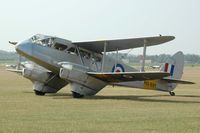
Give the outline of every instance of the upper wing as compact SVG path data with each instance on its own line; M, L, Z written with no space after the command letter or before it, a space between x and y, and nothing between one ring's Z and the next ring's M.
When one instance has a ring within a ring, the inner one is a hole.
M135 81L152 80L161 79L165 77L170 76L170 74L165 72L129 72L113 73L100 73L92 72L88 72L87 74L94 77L104 81L107 82L113 83L114 82L120 82Z
M107 49L106 52L109 52L118 50L122 50L134 48L143 47L144 45L144 40L146 40L146 46L151 46L161 44L172 40L176 37L172 36L158 36L156 37L137 38L123 39L115 40L105 40L99 41L81 42L73 42L73 44L77 45L77 46L88 50L93 51L97 53L100 53L104 51L104 44L106 41L107 45Z

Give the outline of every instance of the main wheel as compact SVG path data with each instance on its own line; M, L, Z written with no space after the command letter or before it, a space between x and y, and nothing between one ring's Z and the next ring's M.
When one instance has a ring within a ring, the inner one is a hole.
M171 96L175 96L175 92L169 92L169 93Z
M45 94L45 93L40 91L34 90L35 91L35 95L42 96L46 95Z
M73 97L76 98L83 98L85 96L80 94L79 93L73 92L72 92Z

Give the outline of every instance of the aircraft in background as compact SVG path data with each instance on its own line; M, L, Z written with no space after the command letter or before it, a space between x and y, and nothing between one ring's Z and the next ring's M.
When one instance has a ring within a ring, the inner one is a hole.
M74 42L64 39L56 37L37 34L30 38L20 42L9 42L16 46L16 51L21 55L31 61L26 63L15 69L7 69L10 71L20 73L26 78L30 79L33 84L33 89L36 95L44 95L47 93L55 93L70 83L72 93L74 98L80 98L86 96L91 96L97 94L101 90L108 85L118 86L122 86L145 89L169 92L171 96L175 96L174 90L178 84L193 84L193 82L185 81L181 80L184 64L184 56L182 52L178 52L166 61L166 63L161 67L160 71L149 72L144 70L146 51L146 47L149 46L158 45L172 40L176 37L170 36L161 36L140 38L136 38L112 40L93 41L85 42ZM138 70L124 63L118 59L118 51L123 50L136 48L143 47L143 59L141 69ZM117 53L115 58L112 58L106 55L107 52L113 52L113 51Z
M156 65L152 66L149 66L153 69L158 69L162 66Z

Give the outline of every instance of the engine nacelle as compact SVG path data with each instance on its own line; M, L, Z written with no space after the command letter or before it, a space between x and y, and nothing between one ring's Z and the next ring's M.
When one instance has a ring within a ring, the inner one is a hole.
M68 82L58 77L60 76L56 75L55 75L50 72L47 72L46 70L26 68L24 70L23 68L23 72L22 75L26 78L27 78L33 82L33 90L37 93L35 94L41 95L47 93L55 93L65 86L66 84L67 86Z
M33 81L33 90L38 92L45 93L55 93L59 90L54 88L53 88L44 84L44 83L36 81Z
M72 92L73 92L77 93L81 95L88 96L94 95L98 92L104 87L108 84L103 81L98 79L97 79L88 75L87 73L89 70L89 68L87 67L76 64L70 63L66 63L61 66L64 67L60 69L60 73L59 74L60 78L67 80L71 84Z
M88 77L89 76L85 73L89 70L89 68L75 64L69 63L62 66L64 67L60 69L60 74L59 72L60 78L69 80L75 82L82 84L83 84L87 81Z
M31 69L26 68L22 70L24 71L23 72L22 75L26 78L30 79L32 81L38 81L43 83L47 81L50 75L48 72L37 69Z

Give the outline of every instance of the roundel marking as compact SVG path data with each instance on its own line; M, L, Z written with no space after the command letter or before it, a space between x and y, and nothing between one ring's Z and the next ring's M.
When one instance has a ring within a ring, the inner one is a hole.
M112 68L112 72L117 72L117 73L121 72L125 72L125 70L123 66L124 65L118 64L115 66L115 64Z

